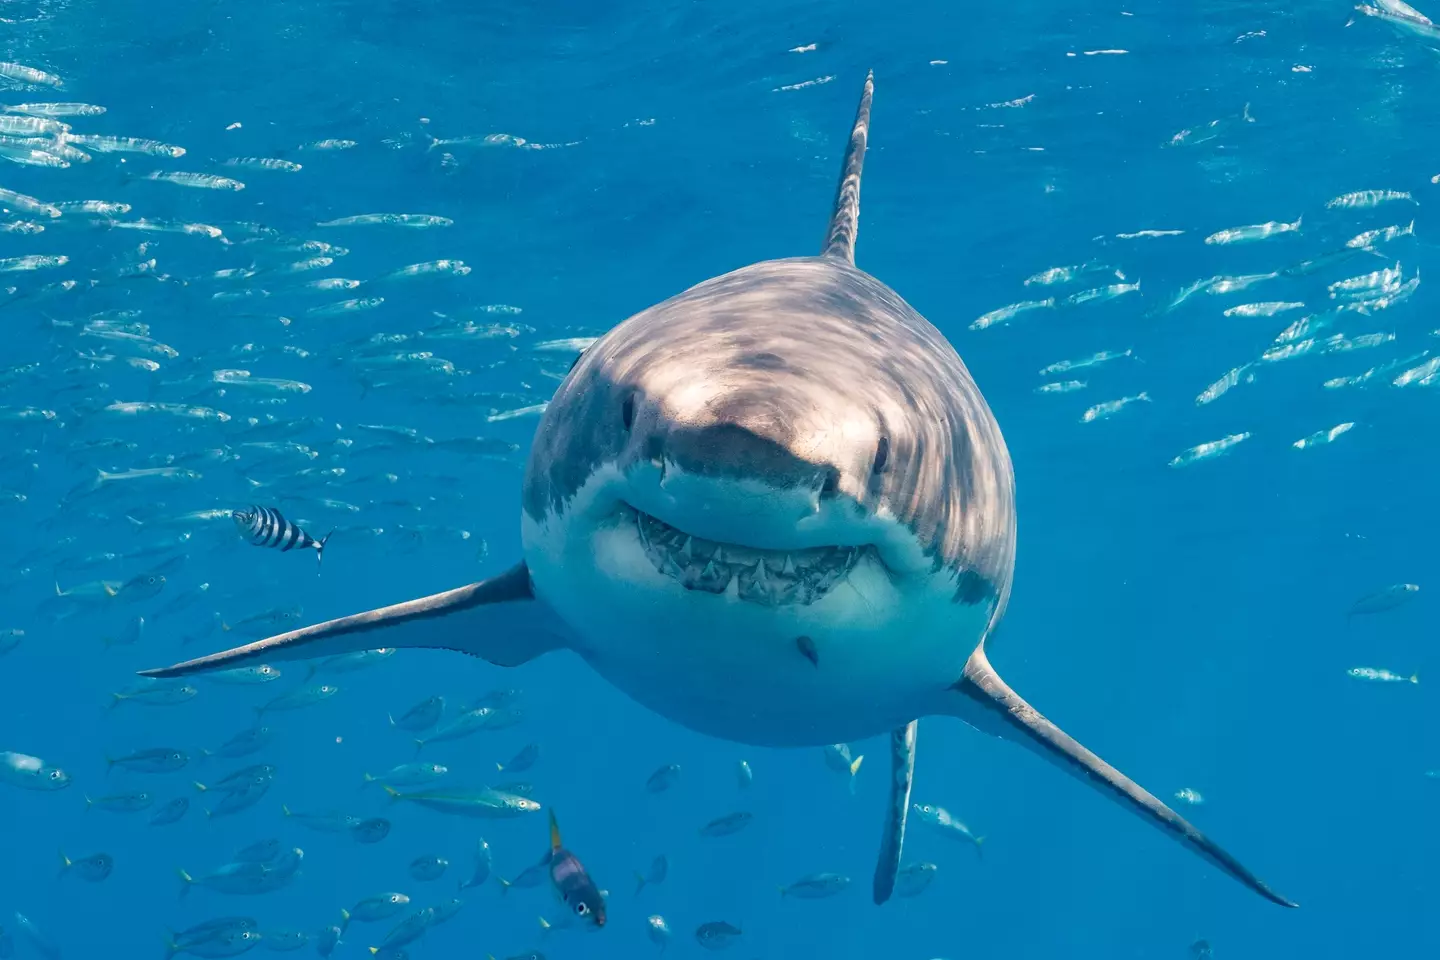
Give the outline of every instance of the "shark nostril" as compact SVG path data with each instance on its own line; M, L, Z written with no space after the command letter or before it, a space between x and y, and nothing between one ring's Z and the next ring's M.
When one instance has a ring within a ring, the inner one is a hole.
M834 497L838 493L839 487L839 471L832 468L825 473L819 494L821 499L826 499Z

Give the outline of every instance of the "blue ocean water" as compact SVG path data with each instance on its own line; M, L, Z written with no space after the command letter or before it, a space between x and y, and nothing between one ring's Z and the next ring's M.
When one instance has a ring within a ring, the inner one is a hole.
M540 928L557 914L548 889L466 889L460 914L407 948L413 956L650 957L645 917L663 914L675 935L665 955L700 956L695 927L723 919L743 929L734 957L1185 957L1202 937L1219 957L1421 955L1440 946L1432 926L1438 714L1428 690L1432 443L1439 421L1422 367L1434 346L1429 292L1412 283L1440 268L1426 229L1436 187L1437 42L1340 5L1239 2L888 7L862 3L481 5L366 2L57 2L5 4L3 59L59 77L64 88L14 79L3 101L102 104L103 115L60 117L75 133L183 146L180 157L92 148L60 168L61 147L1 141L0 186L48 204L89 199L130 205L124 213L6 211L44 231L0 233L0 431L0 627L25 634L0 660L0 749L43 758L73 780L54 793L0 786L0 920L20 957L44 956L13 920L19 910L67 956L156 957L168 931L229 914L255 917L262 930L321 930L362 897L397 889L420 908L453 897L482 835L507 880L547 849L543 816L476 822L388 801L363 779L416 756L386 717L438 693L454 707L515 688L524 723L422 751L472 783L533 741L541 760L524 775L609 898L610 924L596 935ZM950 337L994 409L1015 462L1020 520L1016 589L989 651L1009 682L1068 731L1164 799L1190 787L1205 800L1181 811L1301 908L1279 909L1024 751L939 717L921 722L915 800L944 805L985 837L984 854L911 824L905 858L939 865L930 890L875 908L867 893L888 782L884 740L862 741L853 794L817 750L772 750L714 741L649 714L563 652L509 671L450 653L410 650L333 680L340 693L313 707L264 715L275 742L249 759L199 759L257 720L253 707L302 683L303 664L258 688L192 680L200 694L176 707L110 702L141 670L234 645L239 619L294 607L308 624L499 574L519 557L519 481L537 412L566 374L575 345L698 281L761 259L818 252L861 81L877 78L857 259ZM181 886L269 836L304 849L302 870L285 889L248 898ZM317 535L337 527L323 560L245 545L229 519L178 518L267 502ZM202 784L255 761L277 768L269 793L244 813L209 819ZM87 809L86 798L137 790L191 802L180 823L151 827L150 814ZM380 844L306 830L281 807L392 820ZM156 596L57 604L55 590L159 572L167 579ZM107 773L106 758L165 745L193 756L173 774ZM855 878L843 894L814 902L779 897L776 887L824 870ZM115 873L99 885L59 873L58 852L112 854ZM1354 601L1400 582L1421 585L1412 602L1346 623ZM1296 356L1269 355L1281 330L1306 314L1332 321ZM375 211L453 220L431 228L316 224ZM1331 283L1400 265L1364 311ZM335 956L368 958L391 924L352 924ZM1361 234L1409 222L1347 261L1296 271ZM146 179L153 171L195 172L243 181L240 191ZM1252 243L1204 242L1227 227L1302 223ZM437 259L463 260L469 273L392 279L388 272ZM756 815L740 834L702 839L699 826L736 809ZM1050 295L1058 304L972 330L989 310ZM1188 447L1248 433L1214 460L1169 466ZM1103 265L1071 285L1024 284L1047 267ZM105 472L169 465L201 475L93 482ZM1333 198L1367 189L1410 193L1371 207L1326 207ZM423 853L452 861L441 881L416 882L406 866ZM491 438L484 451L437 449L378 424L434 439ZM1036 371L1100 351L1132 354L1059 376ZM633 875L663 853L670 876L635 895ZM232 382L217 369L308 384L307 392ZM1207 278L1259 277L1246 290L1179 292ZM666 762L683 768L675 788L650 794L645 778ZM1066 306L1076 291L1124 282L1139 289ZM1268 317L1223 313L1245 303L1305 303ZM1144 392L1149 399L1082 423L1087 408ZM1352 667L1384 668L1421 683L1364 682ZM115 408L133 402L223 410L226 422L188 410ZM263 455L245 444L287 441L310 453ZM1237 384L1208 403L1196 397L1237 367ZM225 164L244 157L288 160L298 171ZM362 281L346 292L301 286L328 276ZM1332 445L1292 445L1345 422ZM141 558L124 556L188 532L190 539ZM1083 390L1037 394L1040 384L1075 378ZM323 310L348 298L384 299L368 309ZM328 254L333 264L291 273L285 267ZM386 365L375 359L407 350L434 355ZM1363 385L1324 385L1378 367Z

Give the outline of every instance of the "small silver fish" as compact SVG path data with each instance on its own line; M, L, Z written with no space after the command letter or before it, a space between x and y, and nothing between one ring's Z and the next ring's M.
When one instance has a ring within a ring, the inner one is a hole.
M99 853L71 860L62 850L59 855L61 862L61 877L72 874L92 883L101 882L110 876L114 866L113 857L105 853Z
M1365 190L1345 194L1332 199L1325 204L1327 209L1366 209L1376 207L1383 203L1401 200L1416 203L1411 193L1391 190Z
M725 921L711 921L699 925L695 932L695 938L701 947L710 950L720 950L728 948L743 935L742 929Z
M1354 603L1347 614L1347 619L1357 615L1367 615L1390 611L1414 599L1420 590L1419 585L1408 583L1399 583L1387 587L1382 590L1361 598Z
M921 822L940 834L964 840L974 846L977 856L983 856L982 845L985 838L975 834L964 824L943 807L927 804L914 803L911 810L919 817Z
M804 877L788 885L779 887L781 897L793 897L803 899L817 899L830 897L843 892L851 882L849 876L833 873L820 873Z
M1408 676L1397 674L1387 669L1366 667L1356 667L1347 670L1347 675L1359 679L1382 682L1409 682L1413 684L1418 684L1418 674L1414 673Z
M1285 233L1300 232L1303 217L1293 222L1272 221L1260 224L1249 225L1221 230L1207 237L1204 242L1210 245L1219 245L1257 241Z
M647 792L658 793L667 790L678 781L681 769L679 765L671 763L659 768L647 778L646 786Z
M1351 422L1345 422L1328 429L1318 431L1306 437L1292 443L1292 447L1303 450L1331 443L1340 436L1354 428L1355 424Z
M1202 443L1187 449L1170 461L1169 465L1176 468L1188 466L1199 461L1211 459L1226 454L1240 443L1250 438L1250 432L1229 435L1218 440Z
M169 182L181 186L199 189L238 191L245 189L245 184L233 179L210 174L176 171L155 171L145 176L147 180Z
M746 811L738 811L715 818L699 829L700 836L715 838L733 835L748 826L753 821L753 814Z
M339 687L329 684L318 684L294 689L278 696L267 703L256 707L256 713L262 715L267 711L297 709L314 705L329 699L339 692Z
M1137 395L1122 397L1116 400L1098 403L1085 410L1080 419L1083 424L1111 417L1129 405L1138 402L1149 402L1151 398L1147 393L1143 391Z

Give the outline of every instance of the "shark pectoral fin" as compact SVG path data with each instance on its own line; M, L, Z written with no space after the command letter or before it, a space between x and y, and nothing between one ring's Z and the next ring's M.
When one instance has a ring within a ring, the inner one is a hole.
M952 689L962 699L949 712L981 730L1022 745L1121 804L1270 901L1288 907L1297 907L1295 903L1275 893L1239 862L1166 805L1069 736L1033 708L998 676L981 648L972 653L961 678Z
M892 778L879 854L873 881L873 899L876 906L885 903L892 895L901 863L904 835L912 788L918 719L891 733Z
M522 562L501 575L449 591L321 623L169 667L142 671L142 676L171 677L256 663L317 658L383 647L449 649L473 655L500 666L518 666L550 650L565 646L565 629L547 607L535 599L526 565Z

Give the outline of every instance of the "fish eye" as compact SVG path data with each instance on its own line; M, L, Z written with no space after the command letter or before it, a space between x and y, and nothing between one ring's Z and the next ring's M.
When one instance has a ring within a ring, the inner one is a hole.
M632 428L635 410L635 402L634 395L632 394L627 397L622 405L622 420L624 428L628 431Z
M59 780L63 778L63 773L58 770L52 770L49 774L49 779L53 781L55 780Z
M589 908L587 904L582 901L575 905L575 910L578 915L583 916L587 915L589 912Z
M879 441L872 468L872 473L878 475L884 470L887 464L890 447L889 437L881 437Z

